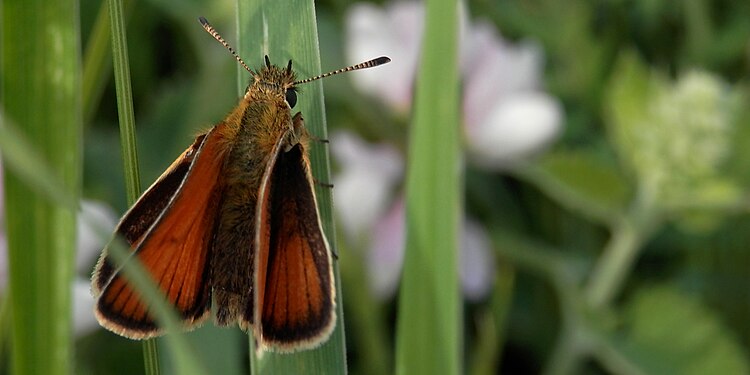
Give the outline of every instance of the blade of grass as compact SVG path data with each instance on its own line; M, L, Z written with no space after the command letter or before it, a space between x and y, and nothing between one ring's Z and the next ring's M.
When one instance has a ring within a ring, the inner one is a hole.
M84 119L87 124L94 115L99 100L109 77L111 59L108 59L111 50L110 45L111 38L108 6L106 2L102 2L90 35L84 50L83 62L82 97Z
M31 144L9 120L0 111L0 150L2 150L4 172L11 172L18 175L21 182L29 187L45 201L54 202L67 211L76 212L78 208L77 199L66 191L59 177L55 175L51 168L35 150ZM196 360L196 357L180 332L181 326L174 312L166 302L164 297L140 263L129 258L130 252L117 241L113 241L108 248L118 267L122 262L122 271L127 279L132 282L153 310L158 322L170 333L164 338L177 364L178 374L205 374L204 366ZM83 219L94 229L97 236L105 242L111 236L101 223L84 216ZM34 173L19 173L27 169L35 171ZM65 283L66 291L71 283Z
M19 130L36 149L42 150L42 159L48 160L62 183L57 187L71 196L79 196L81 187L81 128L78 4L76 0L63 0L52 3L41 1L6 1L2 3L2 94L5 116L21 125ZM13 169L5 171L5 201L8 248L10 310L12 323L12 357L11 374L66 374L72 371L71 290L76 233L76 214L59 203L45 199Z
M112 38L113 63L117 93L118 110L128 204L134 204L141 193L134 118L125 26L124 8L122 0L108 0ZM154 306L155 313L162 324L171 332L165 339L172 353L177 371L183 374L206 373L205 367L199 362L182 335L178 333L181 327L172 308L168 304L145 270L139 262L128 261L129 254L123 249L121 254L116 244L109 247L110 255L120 263L125 263L123 270L126 276L144 296L148 301L159 300ZM145 340L143 344L144 363L145 373L149 375L160 374L156 340Z
M457 255L461 178L460 174L459 139L457 48L457 3L453 0L431 0L426 2L426 16L420 66L417 79L414 117L410 137L406 199L407 240L399 302L396 341L396 373L401 374L459 374L462 367L460 357L461 347L459 282L457 274Z
M128 205L134 204L141 192L135 132L135 124L132 100L132 92L130 84L130 76L125 26L123 2L119 0L109 0L108 4L110 19L112 42L113 60L117 97L120 134L123 157ZM160 371L158 359L157 344L155 340L144 340L143 345L144 368L147 375L158 375Z
M118 118L120 126L120 132L124 166L127 198L129 204L134 204L141 192L135 132L135 122L132 101L132 94L127 47L123 4L121 0L108 0L112 41L113 63L116 87L118 108Z
M320 56L314 2L310 0L261 0L254 2L237 1L238 13L239 52L251 66L259 66L264 55L268 54L271 62L277 65L284 65L290 58L293 62L293 67L300 77L309 77L321 73ZM342 303L338 265L334 261L334 276L336 281L337 315L336 327L329 340L319 348L292 354L266 353L252 365L259 373L286 374L307 372L325 374L346 374L346 357ZM322 140L327 138L322 89L322 83L318 81L305 85L298 109L303 113L309 132ZM331 189L316 185L316 191L321 219L332 250L336 249L332 212ZM323 144L314 141L310 155L313 173L317 181L330 182L330 168L327 150ZM247 78L241 78L239 85L243 90L247 84ZM246 72L239 77L249 77Z
M51 202L55 202L74 211L78 206L78 201L70 194L61 188L62 182L41 154L34 152L35 148L26 138L17 127L7 119L4 112L0 111L0 148L4 170L13 170L17 177L38 194L47 197Z
M110 14L107 2L102 2L90 35L85 46L83 60L82 97L82 105L84 117L84 124L89 123L93 117L98 105L103 92L110 77L109 75L112 61L110 58L111 54ZM133 1L125 1L125 9L126 17L131 13Z

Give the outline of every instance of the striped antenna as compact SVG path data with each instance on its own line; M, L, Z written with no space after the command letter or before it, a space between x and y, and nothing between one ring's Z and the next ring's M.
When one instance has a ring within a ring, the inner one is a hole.
M303 84L320 79L324 78L341 73L374 67L385 64L391 61L390 57L383 56L361 63L355 65L340 69L327 73L314 77L294 82L293 85Z
M216 40L229 50L229 51L236 59L241 65L245 69L249 72L254 76L256 75L246 64L239 56L234 50L221 36L203 16L199 17L199 21L204 29Z

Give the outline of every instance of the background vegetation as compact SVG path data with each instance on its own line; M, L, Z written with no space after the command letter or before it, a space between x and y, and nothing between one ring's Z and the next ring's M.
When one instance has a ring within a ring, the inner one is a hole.
M743 1L610 0L606 1L505 0L501 1L471 0L466 5L468 22L488 21L509 44L532 40L539 44L545 61L540 86L562 104L560 135L549 147L512 166L494 169L470 160L462 165L464 214L475 219L487 233L495 267L490 292L461 303L460 372L476 374L512 373L736 374L750 374L750 200L750 118L747 80L750 64L750 3ZM236 62L204 32L195 19L204 15L233 44L236 12L234 2L131 0L125 7L141 179L147 187L189 143L195 134L221 119L237 101ZM338 251L342 280L348 370L355 374L387 374L397 370L395 350L399 303L409 302L394 295L378 295L368 286L366 245L339 235ZM116 94L107 56L101 71L84 70L83 144L83 198L109 203L119 214L128 208L121 160ZM324 81L328 133L347 129L372 143L388 144L403 155L408 155L411 111L394 111L383 99L357 90L351 74ZM75 337L73 374L134 374L143 372L141 345L99 329ZM186 336L211 373L235 374L248 372L247 338L237 330L219 330L209 325ZM347 65L347 20L352 2L328 0L315 3L323 72ZM96 24L104 3L81 0L80 33L83 55L110 52L97 46ZM0 374L9 373L8 295L0 292ZM260 66L262 55L242 56L250 66ZM171 374L174 364L164 355L162 372ZM291 56L270 56L277 65ZM45 61L39 69L56 66L57 61ZM1 99L6 106L10 93L5 90ZM334 174L343 167L340 160L334 163ZM391 3L373 2L380 8Z

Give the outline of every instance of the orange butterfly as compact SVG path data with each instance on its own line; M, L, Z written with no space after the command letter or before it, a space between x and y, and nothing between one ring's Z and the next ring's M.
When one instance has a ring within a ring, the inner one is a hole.
M297 82L290 61L285 69L271 65L266 55L264 66L255 73L244 63L205 19L200 17L201 24L214 38L224 45L253 76L244 96L237 107L221 122L195 140L138 200L122 219L116 229L180 315L187 330L196 327L208 317L213 303L217 325L226 326L236 322L245 330L251 326L259 347L285 351L312 348L326 341L335 326L335 296L331 252L320 222L308 155L309 136L300 113L292 115L290 110L296 105L296 86L338 73L377 66L391 61L384 57ZM96 299L95 314L101 325L115 333L133 339L151 338L162 334L146 302L109 259L105 248L92 277L92 289Z

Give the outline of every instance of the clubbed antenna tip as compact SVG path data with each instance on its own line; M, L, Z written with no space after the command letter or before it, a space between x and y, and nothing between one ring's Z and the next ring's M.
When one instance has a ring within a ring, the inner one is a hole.
M306 83L331 76L337 74L357 70L369 68L374 67L385 64L392 60L386 56L382 56L377 58L361 63L327 73L314 77L294 82L294 85L302 84Z

